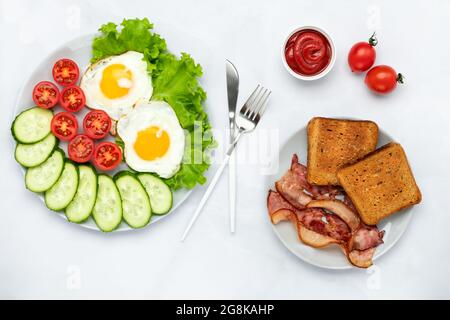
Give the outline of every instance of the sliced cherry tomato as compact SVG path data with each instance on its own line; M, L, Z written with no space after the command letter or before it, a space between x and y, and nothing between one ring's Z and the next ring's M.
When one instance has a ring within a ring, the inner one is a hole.
M77 81L79 77L79 69L77 65L73 60L67 59L60 59L54 64L52 72L54 80L61 86L67 86L74 85Z
M398 83L403 83L403 78L402 74L398 74L392 67L385 65L381 65L373 67L367 74L365 78L365 82L369 89L377 93L384 94L389 93L395 89Z
M60 103L63 108L68 111L73 112L77 112L82 109L85 105L85 100L86 102L85 96L83 91L80 87L76 86L71 86L63 89L60 96Z
M54 107L58 103L60 94L58 89L54 83L47 81L42 81L35 85L33 90L32 97L34 102L37 106L42 108L47 109Z
M101 110L94 110L87 113L83 121L83 125L84 131L86 135L93 139L102 139L107 135L110 130L111 126L111 120L107 113Z
M51 130L54 135L59 139L63 141L68 141L74 137L77 133L78 127L78 123L76 117L72 114L68 112L61 112L54 115L51 122Z
M84 163L89 161L92 157L94 150L94 144L93 140L84 134L79 134L81 135L77 135L72 139L71 139L68 145L68 154L70 159L78 163Z
M100 142L95 148L93 158L94 163L96 167L102 170L106 171L115 169L122 161L122 152L120 148L117 144L110 142Z
M368 42L359 42L352 46L349 52L348 57L348 63L353 73L354 72L362 72L366 71L373 66L376 58L376 52L374 48L378 42L376 38L374 33L371 37Z

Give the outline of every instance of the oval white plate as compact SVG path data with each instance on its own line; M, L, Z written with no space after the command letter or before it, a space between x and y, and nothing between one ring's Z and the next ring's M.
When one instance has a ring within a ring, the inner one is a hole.
M73 39L55 50L46 57L37 67L25 83L20 92L15 107L14 112L16 115L22 111L33 106L34 104L31 98L31 93L36 83L45 80L53 81L51 72L53 64L60 58L69 58L75 61L78 65L82 74L89 65L92 53L91 49L92 40L97 34L90 34ZM188 198L192 190L181 189L174 192L173 197L173 206L170 212L164 215L153 215L150 224L152 224L168 216ZM91 216L90 219L79 225L88 229L99 230ZM188 47L185 44L196 40L183 33L181 36L181 46ZM119 231L134 230L123 221L115 231ZM85 108L76 115L80 124L84 116L90 109ZM210 61L205 62L193 55L194 59L205 68L205 65L211 66ZM128 167L123 163L117 170L108 173L111 177L115 173L121 170L126 170ZM67 143L60 142L60 147L67 153ZM55 113L65 110L58 106L54 109ZM65 219L67 218L63 212L58 212L58 215ZM170 40L166 39L170 50ZM217 86L221 84L211 84L211 86ZM55 212L49 210L50 214ZM164 31L161 36L164 38ZM43 201L43 196L39 195ZM109 139L114 140L111 136ZM180 46L180 41L177 45ZM208 77L209 80L213 77Z
M321 249L313 248L300 242L297 232L291 222L283 222L272 226L276 234L281 241L291 252L304 261L316 266L329 269L346 269L353 268L338 246L331 245ZM305 126L290 137L280 149L279 160L279 165L280 171L277 175L268 176L266 182L268 189L274 189L274 183L281 178L290 166L292 155L296 153L301 163L306 164L307 150L307 128ZM383 220L378 226L380 230L385 230L384 243L376 248L376 251L373 259L374 261L390 250L403 234L411 220L413 207L404 210ZM380 128L379 133L378 147L394 140Z

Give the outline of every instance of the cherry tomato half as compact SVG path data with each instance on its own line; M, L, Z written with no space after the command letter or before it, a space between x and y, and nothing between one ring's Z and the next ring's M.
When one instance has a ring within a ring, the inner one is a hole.
M120 148L117 144L110 142L101 142L95 148L93 157L93 161L96 167L102 170L106 171L115 169L122 161L122 152Z
M92 157L94 150L94 144L93 140L84 134L80 134L71 139L68 145L68 154L70 159L78 163L84 163L89 161Z
M101 110L94 110L87 113L83 121L83 125L84 131L86 135L93 139L101 139L108 135L112 123L110 118L107 113Z
M52 70L53 78L59 85L63 86L67 86L74 85L77 81L79 77L79 69L77 65L73 60L67 59L59 59L54 65Z
M68 141L72 139L77 133L78 127L78 123L76 117L72 114L68 112L61 112L54 115L51 122L51 130L54 135L59 139L63 141Z
M376 52L374 48L378 42L376 38L374 33L371 37L368 42L359 42L352 46L349 52L348 57L348 63L353 73L354 72L362 72L366 71L373 66L376 58Z
M85 105L85 100L86 102L85 96L83 91L80 87L76 86L71 86L63 89L60 95L60 103L62 107L66 110L70 112L77 112L82 109Z
M397 74L395 70L391 67L386 65L380 65L374 67L367 73L365 78L365 82L369 89L377 93L386 94L392 91L396 88L398 82L403 84L403 77L401 73Z
M36 105L41 108L48 109L54 107L58 102L60 94L58 89L54 83L47 81L41 81L34 87L32 95L33 100Z

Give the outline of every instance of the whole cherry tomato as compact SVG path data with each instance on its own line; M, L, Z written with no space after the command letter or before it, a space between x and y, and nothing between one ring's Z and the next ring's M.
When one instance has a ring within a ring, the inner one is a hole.
M369 89L377 93L383 94L387 94L395 89L398 83L403 83L403 77L401 73L397 73L392 67L385 65L381 65L373 67L367 74L365 78L365 82Z
M353 73L354 72L363 72L367 70L372 67L375 61L376 57L376 52L374 48L378 42L376 38L374 33L371 37L368 42L359 42L353 45L349 52L348 57L348 63Z

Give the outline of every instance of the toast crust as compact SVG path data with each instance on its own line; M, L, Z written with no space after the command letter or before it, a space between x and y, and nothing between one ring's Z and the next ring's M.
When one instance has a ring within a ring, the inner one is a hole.
M317 185L340 185L337 175L337 171L344 166L355 162L374 150L378 142L378 127L375 122L366 120L344 120L319 117L315 117L310 120L307 127L308 144L307 165L307 179L310 184Z
M368 225L375 225L383 219L401 210L421 202L422 197L404 151L400 144L392 142L367 155L362 159L356 163L345 166L338 171L338 177L340 183L358 211L363 222Z

